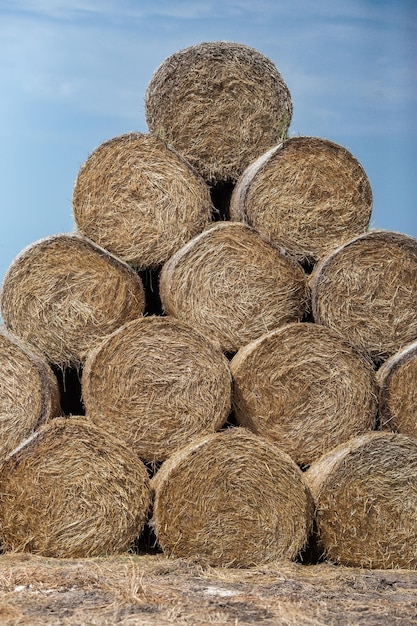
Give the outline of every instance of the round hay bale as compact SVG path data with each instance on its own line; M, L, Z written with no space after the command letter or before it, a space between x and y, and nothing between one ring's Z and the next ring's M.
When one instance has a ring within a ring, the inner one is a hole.
M1 382L0 405L0 463L16 447L43 423L61 414L60 401L60 393L57 379L48 364L1 325L0 330L0 378Z
M309 298L306 276L300 264L282 249L266 241L252 228L245 224L236 222L220 222L192 240L180 250L163 266L160 276L160 295L163 308L167 313L186 321L219 343L224 351L233 352L266 332L286 323L301 320L308 308Z
M235 427L208 436L192 443L176 453L162 465L152 480L154 491L153 525L159 545L169 557L192 557L216 567L250 567L274 560L294 559L305 545L310 532L313 516L313 502L301 471L290 457L271 443L243 428Z
M281 75L273 63L257 50L242 44L224 41L200 43L178 51L167 58L155 71L148 85L145 96L145 113L149 129L160 136L186 157L210 184L237 179L247 166L258 156L285 137L292 118L292 104L290 92Z
M1 311L6 327L18 336L32 345L53 364L77 367L84 359L87 353L108 334L124 323L141 315L145 307L144 289L140 277L127 265L86 238L72 233L51 236L38 241L24 249L16 258L5 275L1 296Z
M80 169L75 183L73 195L73 213L75 222L79 231L118 257L139 269L158 267L189 240L203 230L212 220L212 204L209 187L188 162L170 148L158 136L135 132L124 134L103 143L91 154Z
M233 407L237 422L258 434L273 441L300 465L305 466L310 464L331 448L375 427L378 407L375 375L373 365L340 336L325 327L310 323L293 323L272 331L241 348L230 362L233 381Z
M417 474L417 440L402 434L383 432L374 432L362 435L330 451L311 466L305 475L315 500L318 539L325 556L331 561L347 566L371 568L417 568L417 492L416 488Z
M339 332L351 343L363 351L367 351L377 363L385 360L404 346L417 338L417 240L401 233L375 230L355 238L341 246L324 259L313 270L310 281L313 317L315 321Z
M42 427L4 462L0 472L0 521L2 546L5 551L28 552L48 557L67 558L79 558L110 555L127 551L144 527L150 507L150 483L145 466L127 447L107 433L78 416L69 418L57 418Z
M107 337L101 345L91 352L85 363L82 380L82 393L87 416L95 423L127 442L143 460L157 462L165 459L192 439L215 431L225 424L231 408L231 376L228 361L221 351L213 345L211 341L182 321L172 318L154 316L131 321Z
M372 209L372 190L364 169L354 156L345 148L331 141L316 137L292 137L269 150L248 167L238 181L233 191L230 204L230 219L245 221L273 241L283 241L299 260L313 263L349 239L366 231L369 225Z
M380 386L379 401L379 415L381 427L402 433L417 438L417 341L408 345L388 359L377 371L377 379Z

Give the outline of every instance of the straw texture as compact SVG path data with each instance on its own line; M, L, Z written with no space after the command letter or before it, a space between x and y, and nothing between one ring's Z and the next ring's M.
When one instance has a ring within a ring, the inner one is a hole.
M200 232L211 222L212 206L209 187L182 157L167 146L160 138L144 133L128 133L113 138L100 145L88 158L79 171L73 191L73 214L78 230L123 260L139 269L158 267L189 240Z
M3 464L0 473L0 523L3 548L7 551L28 552L50 557L80 557L103 556L126 551L144 527L150 504L150 487L147 472L142 462L118 440L80 417L54 419L42 427Z
M283 139L290 124L293 110L290 92L280 73L272 62L258 51L242 44L225 41L201 43L178 51L167 58L155 71L148 85L145 96L145 110L148 127L185 156L210 184L230 180L235 181L249 164L266 150Z
M301 320L308 307L309 299L306 276L300 264L282 249L267 242L253 229L245 224L236 222L221 222L196 237L180 250L163 266L160 277L160 292L162 305L166 313L184 320L217 342L227 352L232 352L264 333L286 323Z
M165 462L152 480L155 496L152 522L160 545L168 556L198 558L200 562L222 567L248 567L276 559L294 559L306 542L311 528L313 513L312 500L302 473L290 457L265 440L242 428L230 428L192 443L176 453Z
M339 332L351 343L360 349L368 352L378 364L417 338L417 240L401 233L375 230L355 238L337 249L314 268L310 281L313 317L315 321Z
M400 434L376 432L365 434L337 447L319 459L306 473L306 478L314 497L316 505L316 518L318 537L324 553L329 560L347 566L371 568L406 568L415 569L417 565L417 488L417 439Z
M57 379L47 363L16 337L6 330L4 326L0 326L0 462L38 427L43 423L60 414L60 394Z
M230 204L230 219L245 221L273 241L284 241L300 261L315 262L349 239L366 231L369 225L372 208L372 191L367 175L359 162L346 148L326 139L305 136L289 138L265 153L248 166L239 179L233 191Z
M94 422L125 441L143 459L149 461L161 461L194 438L217 431L226 421L231 409L231 376L227 359L208 339L185 323L171 317L147 317L129 322L106 338L100 346L90 353L85 365L82 381L82 391L87 416Z
M299 464L305 466L318 459L322 454L340 443L376 427L377 407L377 388L373 366L340 336L326 328L312 323L292 323L276 329L241 348L230 363L233 380L233 409L238 423L273 441Z
M378 370L377 377L380 386L379 405L379 412L381 427L402 433L417 438L417 341L408 345L388 359Z
M78 366L85 358L88 352L108 334L126 322L141 315L145 307L144 289L140 278L130 267L80 235L70 233L51 236L36 242L21 252L11 265L4 279L1 295L1 311L6 327L25 341L29 343L50 362L57 365Z

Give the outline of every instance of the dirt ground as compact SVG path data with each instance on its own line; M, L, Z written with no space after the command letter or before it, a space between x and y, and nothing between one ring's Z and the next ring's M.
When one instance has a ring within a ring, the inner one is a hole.
M0 625L7 625L160 625L244 624L287 625L402 625L417 624L417 572L405 570L361 570L334 566L330 564L304 565L297 563L275 563L262 567L244 570L207 568L189 561L168 559L161 555L129 555L111 558L72 560L49 559L28 555L0 555Z

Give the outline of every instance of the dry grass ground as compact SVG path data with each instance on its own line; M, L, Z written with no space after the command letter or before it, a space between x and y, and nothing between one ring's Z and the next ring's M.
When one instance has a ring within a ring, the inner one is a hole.
M212 624L319 625L323 624L352 625L402 625L417 624L417 572L406 570L363 570L333 566L327 563L309 566L296 563L281 563L245 570L203 568L199 565L182 560L168 559L161 555L137 555L98 559L63 560L5 554L0 557L0 625L121 625Z

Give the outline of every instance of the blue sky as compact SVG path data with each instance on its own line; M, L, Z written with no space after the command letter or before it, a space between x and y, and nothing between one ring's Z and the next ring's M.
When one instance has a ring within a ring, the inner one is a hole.
M145 132L144 93L154 70L171 54L187 46L206 41L226 40L244 43L257 49L273 61L290 89L295 110L289 134L319 136L337 142L349 149L363 165L373 187L374 204L371 226L396 230L417 237L417 3L413 0L321 0L320 4L306 0L217 0L2 0L0 4L0 186L1 192L0 281L15 256L27 245L46 235L74 230L71 208L72 189L80 166L98 145L109 138L133 130Z

